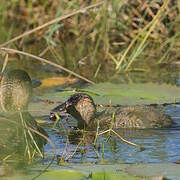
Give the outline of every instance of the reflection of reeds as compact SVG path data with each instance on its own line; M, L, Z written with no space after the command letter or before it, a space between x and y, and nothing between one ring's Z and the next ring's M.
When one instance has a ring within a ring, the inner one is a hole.
M23 118L22 112L18 111L19 115L22 125L22 130L24 135L25 145L25 150L24 154L26 158L27 156L30 161L32 161L33 160L35 156L39 155L42 159L44 157L43 152L43 148L44 142L48 141L52 146L54 150L54 151L56 155L56 149L55 145L49 137L47 137L47 135L42 132L40 132L38 126L34 124L31 124L31 122L26 122L26 119Z
M48 137L47 136L46 132L38 126L33 118L31 120L31 116L27 116L28 112L22 111L22 112L17 110L16 112L11 112L7 113L5 117L1 117L1 131L3 130L2 134L1 139L2 144L0 144L3 149L1 149L1 158L2 162L11 166L11 163L13 163L13 166L17 164L19 167L19 162L28 163L32 163L35 159L38 156L42 158L44 158L43 150L43 146L48 141L53 148L54 155L48 164L38 175L31 179L35 179L39 176L46 170L47 170L52 163L53 163L56 156L56 147L53 141ZM24 167L20 166L21 170Z
M24 133L25 143L26 141L25 155L26 157L26 153L27 154L30 161L32 161L33 160L35 155L38 154L43 158L43 154L40 149L35 139L34 138L34 133L33 135L28 126L29 125L27 125L25 120L24 120L21 112L19 112L19 114L21 121Z
M80 137L79 141L73 151L71 153L71 149L67 149L71 147L70 139L69 141L68 133L62 123L62 127L56 126L56 128L60 128L63 127L63 131L65 132L66 140L65 146L62 155L58 159L58 163L64 163L64 161L68 161L74 157L76 153L80 153L81 157L81 160L85 157L86 153L88 150L89 149L85 147L87 146L91 146L94 148L92 148L97 158L100 158L100 155L98 151L99 151L100 151L100 147L98 147L97 146L97 142L100 136L104 136L106 133L106 141L107 143L110 139L112 135L114 135L123 142L128 144L129 145L139 148L140 150L144 150L144 147L141 146L125 139L112 128L114 123L115 123L115 113L113 113L112 116L112 121L109 128L106 130L99 131L99 123L97 120L97 127L96 131L89 131L84 129L82 130L74 130L74 136L76 136L76 133L80 133L81 135L81 139ZM102 161L104 161L105 153L105 145L103 140L101 143L102 159ZM57 113L56 116L59 124L61 122L60 118ZM56 121L53 126L54 129L56 124L57 125L57 121ZM90 142L87 140L88 138L89 135L91 140ZM94 135L93 136L93 137L90 136Z
M40 132L37 127L33 127L33 124L32 126L27 124L25 119L24 119L22 114L19 110L19 114L21 121L22 125L24 134L24 137L26 145L24 154L26 158L28 156L29 161L32 162L37 155L38 155L42 158L44 158L43 150L43 146L41 145L45 145L38 141L42 141L42 138L47 141L52 145L54 152L54 154L51 160L48 164L42 171L32 178L32 179L36 179L38 177L48 169L54 161L54 160L56 156L56 147L54 143L47 135Z

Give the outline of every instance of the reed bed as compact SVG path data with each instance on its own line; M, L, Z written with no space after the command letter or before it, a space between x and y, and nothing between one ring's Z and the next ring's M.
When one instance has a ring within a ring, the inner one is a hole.
M154 64L171 63L179 59L180 54L178 50L180 46L179 43L180 36L179 35L180 29L179 2L167 0L163 1L149 1L137 0L133 1L125 0L121 1L115 0L110 1L104 0L105 1L92 0L88 1L76 0L68 1L64 0L60 1L56 0L42 1L23 1L25 0L15 1L12 0L7 3L3 0L1 10L2 22L6 25L13 22L14 26L18 26L18 28L10 29L0 46L4 47L8 45L20 50L34 54L39 55L75 72L95 80L101 72L112 73L127 72L141 68L143 63ZM33 46L38 47L35 51L29 48Z

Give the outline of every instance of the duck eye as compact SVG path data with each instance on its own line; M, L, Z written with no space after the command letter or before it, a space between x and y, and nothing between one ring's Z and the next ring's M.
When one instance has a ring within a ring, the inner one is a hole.
M65 109L66 109L71 106L73 105L73 101L69 99L69 100L65 102Z
M65 109L64 107L60 107L59 110L60 112L65 110L66 106L65 105Z

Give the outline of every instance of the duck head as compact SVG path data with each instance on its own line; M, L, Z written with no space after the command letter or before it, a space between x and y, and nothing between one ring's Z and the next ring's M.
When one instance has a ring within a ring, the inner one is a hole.
M51 120L55 120L56 119L55 116L56 113L61 117L66 114L69 114L75 118L78 122L78 126L79 128L83 128L84 126L88 126L95 117L96 115L96 108L95 104L93 100L88 94L82 93L79 93L72 95L69 99L52 110L50 114L50 118Z

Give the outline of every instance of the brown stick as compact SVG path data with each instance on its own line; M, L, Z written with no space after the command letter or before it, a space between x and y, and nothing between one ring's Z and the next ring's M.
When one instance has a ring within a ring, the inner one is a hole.
M78 78L83 80L89 83L94 84L96 84L92 81L91 81L84 77L64 67L53 62L49 61L45 59L29 53L21 51L14 49L2 47L1 49L0 47L0 50L8 52L12 53L11 52L19 54L30 57L34 59L36 59L47 64L49 64L53 66L63 70L75 76L75 77L79 77Z

